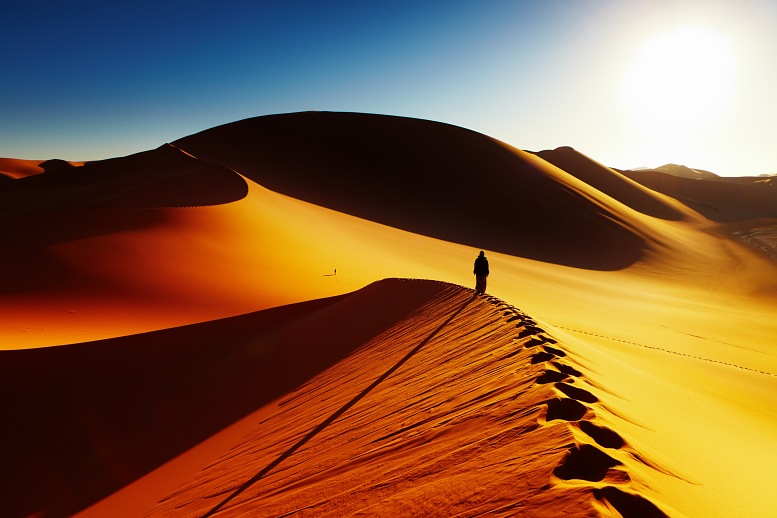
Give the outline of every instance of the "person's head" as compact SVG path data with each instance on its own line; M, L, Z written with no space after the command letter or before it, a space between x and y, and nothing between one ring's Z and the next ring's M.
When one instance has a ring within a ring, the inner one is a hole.
M479 254L480 257L485 257L484 251L481 250Z

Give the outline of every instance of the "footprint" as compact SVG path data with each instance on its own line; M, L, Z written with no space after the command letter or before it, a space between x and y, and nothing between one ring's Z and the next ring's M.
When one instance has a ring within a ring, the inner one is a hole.
M601 487L593 490L594 497L598 500L607 502L625 518L661 518L668 517L657 506L648 500L641 496L626 492L612 486Z
M556 383L555 387L560 391L570 398L589 403L597 403L599 400L596 396L589 392L580 388L564 383Z
M547 406L546 421L558 420L571 421L577 421L583 418L583 417L589 409L584 405L576 400L566 399L551 399L546 402Z
M541 384L553 383L563 381L568 379L568 376L559 372L551 370L547 370L536 379L536 383Z
M545 347L544 345L544 350L551 354L552 354L559 357L565 357L567 353L563 351L546 345Z
M539 352L531 356L531 364L536 364L545 362L554 359L555 357L554 355L547 352Z
M582 373L574 368L567 365L562 364L558 362L553 362L550 364L561 372L575 377L582 377Z
M524 344L525 347L528 348L534 347L540 345L541 345L546 342L541 338L539 337L533 337Z
M580 421L578 424L579 428L590 437L598 444L606 448L619 449L624 446L625 442L621 436L614 431L608 428L598 426L588 421Z
M554 475L564 480L578 479L595 482L603 480L607 474L609 469L622 464L622 463L593 446L586 444L573 446L564 460L561 465L557 466L553 471Z
M534 326L528 326L521 330L518 335L519 338L523 338L529 336L535 335L544 331L542 329ZM520 328L523 327L523 324L518 324L516 327Z

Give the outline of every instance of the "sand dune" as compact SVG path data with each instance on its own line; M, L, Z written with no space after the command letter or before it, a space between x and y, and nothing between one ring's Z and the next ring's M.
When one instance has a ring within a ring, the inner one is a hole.
M118 493L84 515L140 515L162 499L151 515L192 516L218 510L276 516L295 511L320 516L362 511L404 515L480 512L555 514L569 508L591 516L600 508L659 510L649 499L636 494L626 467L635 462L625 441L614 431L597 423L598 398L561 345L521 311L496 299L473 299L471 290L432 281L391 280L377 283L348 296L305 303L192 326L100 342L6 353L3 364L5 389L26 394L24 405L6 405L2 413L30 428L4 428L2 442L18 445L9 461L4 491L25 495L5 510L14 516L43 511L52 516L67 514L126 485L162 460L171 459L247 413L277 400L261 422L254 421L234 443L221 444L221 459L199 459L210 467L198 473L170 464L164 482L139 480L129 495ZM29 372L36 371L40 380L31 387ZM91 430L87 437L79 433L85 425Z
M332 113L304 113L250 119L211 129L173 143L178 147L202 159L226 165L269 189L319 205L405 230L471 246L486 248L517 256L583 268L619 269L638 260L645 242L618 210L594 191L583 191L577 186L569 186L567 175L526 153L479 134L453 126L408 118Z
M82 511L84 516L201 515L356 513L401 515L470 513L574 515L767 516L774 507L777 419L777 262L761 249L777 222L765 183L676 179L655 190L631 173L612 170L569 148L531 154L467 130L429 121L353 114L309 113L251 119L219 127L137 155L81 165L50 161L33 176L7 174L34 165L12 162L0 187L0 238L9 245L0 259L0 342L0 368L4 400L3 457L10 460L1 484L4 516L60 516ZM492 269L487 299L471 299L472 262L479 249L486 249ZM396 277L447 281L385 280Z
M44 161L36 160L27 160L7 158L0 158L0 181L5 184L5 180L14 179L30 176L42 173L43 169L38 165Z
M8 184L0 191L0 210L7 214L24 214L62 210L107 209L125 209L200 206L227 203L244 197L247 192L247 185L237 174L216 165L196 160L166 144L156 150L120 158L87 163L79 166L60 160L47 161L40 164L45 173L22 178Z
M717 175L708 171L698 169L676 164L667 164L654 169L658 171L675 176L694 179L706 179L711 180L722 178Z
M777 186L770 182L764 182L757 178L726 179L702 177L695 179L649 170L635 170L622 173L649 188L675 198L711 220L719 222L741 221L762 218L777 218Z
M656 192L646 188L614 170L600 164L571 148L567 147L563 147L552 150L537 152L536 155L571 174L587 184L621 202L625 205L645 214L662 219L677 220L687 217L687 212L677 205L677 201L672 198L661 197Z

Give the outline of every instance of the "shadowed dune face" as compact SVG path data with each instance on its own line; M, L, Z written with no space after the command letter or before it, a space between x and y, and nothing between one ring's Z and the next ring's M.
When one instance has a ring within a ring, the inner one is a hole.
M102 282L98 270L85 265L80 268L63 259L52 247L58 244L77 242L98 236L136 232L165 222L165 213L153 211L52 211L29 214L12 214L0 215L0 238L9 252L0 255L0 296L15 294L30 295L42 290L51 295L69 291L75 293ZM110 262L111 257L93 250L96 261ZM106 291L112 287L103 285Z
M623 174L649 188L675 198L712 221L721 222L732 222L763 218L777 218L777 185L773 182L765 182L757 178L689 178L652 170L626 170Z
M218 127L178 140L173 144L196 157L229 167L272 190L322 206L409 231L467 245L542 261L589 269L607 270L624 268L639 258L645 242L621 220L621 216L558 180L558 169L478 133L445 124L397 117L341 113L300 113L250 119Z
M569 147L561 147L554 150L536 151L536 155L571 174L582 181L634 209L647 215L668 220L679 220L684 218L682 212L668 204L665 200L661 200L656 194L618 172L608 168Z
M240 176L223 167L199 161L168 145L153 150L125 157L87 163L82 166L76 166L62 160L49 160L40 164L43 173L4 183L0 191L0 214L19 213L26 214L45 211L99 209L126 209L201 206L227 203L241 199L247 192L247 185Z
M170 146L164 146L154 150L126 157L89 163L80 167L59 159L39 163L43 173L10 181L0 186L0 240L4 245L4 253L0 254L0 299L10 295L28 297L47 294L49 298L45 303L31 304L42 311L45 305L63 295L70 300L90 298L103 301L121 286L122 298L137 292L137 285L128 285L133 273L151 279L160 264L173 261L159 251L159 262L130 265L121 278L117 275L122 258L133 248L143 248L136 236L171 220L170 212L152 209L224 204L243 198L249 190L246 181L237 174L220 166L199 161ZM81 260L69 259L62 246L78 249ZM114 244L95 244L98 238L108 236ZM114 274L106 273L113 268Z

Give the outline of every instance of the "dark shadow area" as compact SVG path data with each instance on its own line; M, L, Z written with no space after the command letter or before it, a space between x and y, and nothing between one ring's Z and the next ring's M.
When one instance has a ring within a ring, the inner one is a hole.
M605 486L607 487L593 489L593 493L596 499L610 503L624 518L665 518L668 516L663 512L653 503L641 496L626 492L613 486Z
M687 178L653 170L622 170L624 175L651 189L675 198L712 221L721 222L731 222L765 218L777 218L777 184L760 182L758 178L718 178L714 179L698 178Z
M581 377L582 373L574 368L567 365L562 364L558 362L551 362L551 365L557 369L561 372L568 375L576 377Z
M576 400L563 398L565 399L552 399L547 402L547 409L546 420L549 421L555 420L576 421L582 418L588 410L586 406Z
M599 445L607 448L618 449L622 448L625 444L623 438L614 431L608 428L598 426L588 421L580 421L579 424L580 429L595 441Z
M678 210L660 200L641 185L631 180L617 171L598 163L570 147L565 147L533 153L595 188L637 211L650 216L667 220L680 220L683 216Z
M88 239L93 237L121 232L140 230L164 223L166 216L162 211L77 211L43 212L24 214L0 214L0 240L3 244L3 252L0 256L0 294L33 294L41 290L51 293L70 290L78 290L93 283L95 279L84 277L89 273L84 271L76 272L70 271L68 267L52 248L54 245Z
M551 347L551 346L546 345L542 347L545 351L545 352L549 353L558 357L565 357L567 353L559 349Z
M398 228L452 242L552 263L597 270L614 270L629 266L641 256L645 243L613 213L606 213L586 196L567 187L547 173L532 157L479 133L451 125L408 118L350 113L307 112L254 118L224 125L176 141L172 144L200 158L222 164L268 188L305 201Z
M81 166L76 166L62 159L51 159L39 164L39 167L43 168L43 172L50 175L55 174L74 174L74 171Z
M556 383L555 387L569 398L588 403L595 403L599 401L597 397L591 393L585 390L566 383L558 382L560 383Z
M199 161L170 146L164 146L156 150L120 158L89 163L78 168L63 160L50 160L42 163L43 173L13 180L0 193L0 241L3 245L3 252L0 256L0 294L33 293L40 289L54 292L92 284L93 280L86 271L70 272L51 246L99 236L148 228L164 222L168 216L161 210L132 210L228 203L245 197L248 187L243 178L224 167Z
M524 327L525 324L518 324L516 327L522 330L516 335L520 338L524 338L526 337L535 335L543 332L543 329L538 327L529 325Z
M536 364L546 362L554 359L555 355L544 351L542 352L538 352L531 356L531 364Z
M243 417L301 385L401 319L420 308L447 287L438 283L417 283L411 288L384 280L350 295L301 303L215 321L101 341L39 349L0 352L0 412L4 423L0 430L3 465L0 482L3 516L68 516L113 493Z
M469 305L475 298L469 299L458 309L452 314L438 327L394 365L381 375L371 384L313 429L290 448L246 482L239 487L227 497L205 514L204 517L210 517L226 506L231 501L257 482L273 469L313 438L330 425L361 400L416 354L433 338Z
M28 214L37 212L94 209L124 209L201 206L223 204L238 200L246 196L248 188L244 178L225 167L195 159L167 144L157 149L119 158L90 162L78 167L58 158L40 163L44 173L18 179L4 186L0 194L0 214Z
M545 384L558 382L566 380L569 377L565 374L552 370L547 370L536 379L536 383L541 384Z
M554 475L564 480L577 479L596 482L603 480L610 468L620 465L621 463L595 447L587 444L571 447L568 455L560 465L553 470Z

